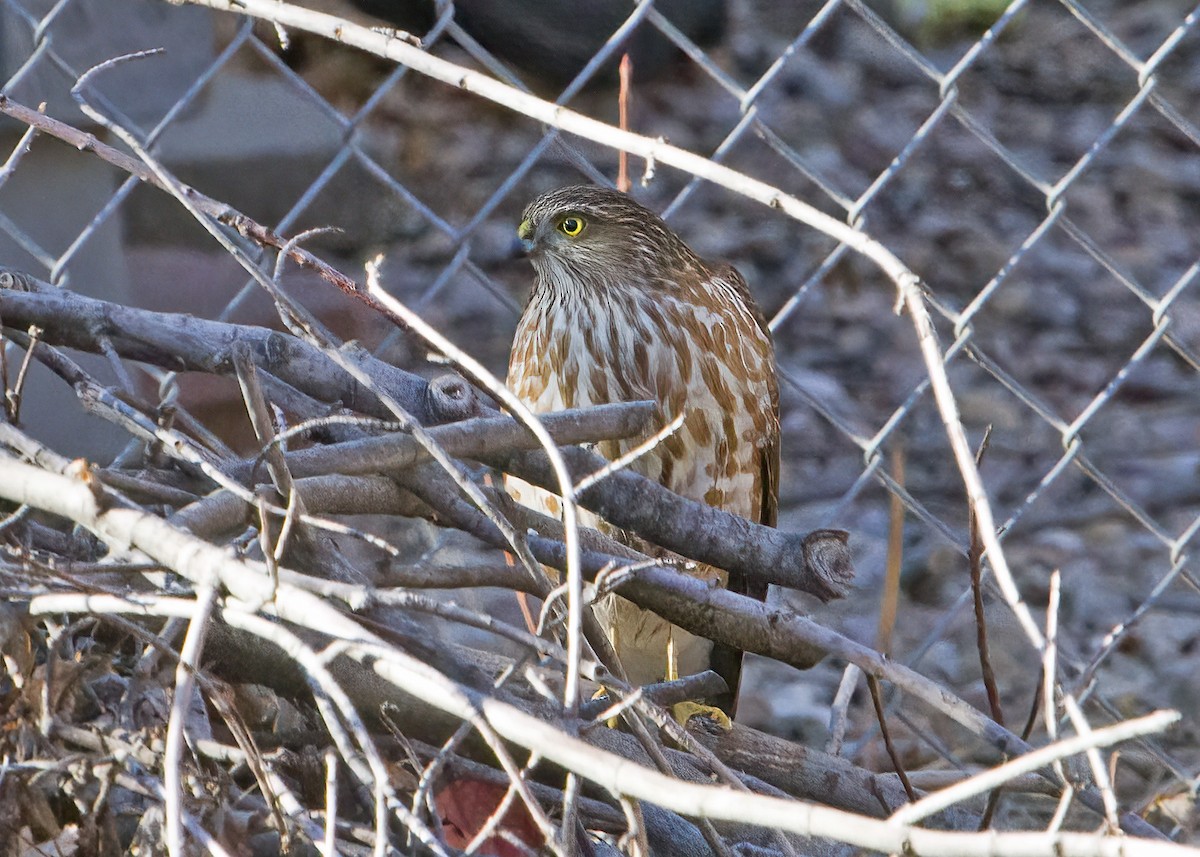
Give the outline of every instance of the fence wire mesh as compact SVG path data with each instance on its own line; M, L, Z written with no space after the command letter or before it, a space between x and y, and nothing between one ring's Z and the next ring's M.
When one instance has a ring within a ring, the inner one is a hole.
M1007 561L1024 601L1043 624L1061 574L1056 679L1095 728L1166 707L1182 711L1182 723L1104 755L1118 804L1182 843L1194 841L1200 698L1200 592L1194 560L1200 503L1200 11L1175 0L916 3L855 0L592 4L610 15L537 3L438 3L387 4L426 52L609 124L617 123L616 63L632 50L630 130L689 150L789 193L878 240L919 276L960 418L973 447L991 430L979 466ZM614 183L617 151L304 29L195 6L96 0L3 0L3 94L120 146L119 140L79 110L69 91L89 68L116 57L163 48L102 70L80 87L92 103L177 177L351 273L382 252L384 287L500 377L532 273L510 246L522 207L540 191L566 183ZM771 596L947 687L986 712L969 573L970 509L913 326L886 274L843 242L685 171L631 157L635 197L661 213L702 257L728 259L745 275L774 332L783 396L782 530L848 529L857 572L852 596L827 607L780 590ZM100 161L9 120L0 183L0 255L6 267L111 302L244 324L276 324L272 299L175 199ZM803 673L759 657L743 681L740 722L841 755L868 770L893 770L866 689L837 703L847 663L834 657ZM59 453L107 461L126 450L127 432L81 411L71 390L33 366L22 404L22 426ZM314 272L288 272L285 288L344 339L356 339L385 361L432 378L442 371L423 344L330 288ZM148 377L237 449L250 448L238 393L212 378L122 364L111 351L80 362L107 382L145 390ZM965 772L995 762L945 717L894 692L885 700L890 736L911 772ZM1008 729L1016 731L1037 706L1039 655L992 582L985 584L991 656ZM1001 829L1044 830L1056 814L1058 793L1002 803ZM420 556L472 550L441 530L415 528L407 549ZM901 591L894 629L880 623L891 536ZM520 625L510 596L481 598L473 604ZM319 10L378 27L368 12L329 0ZM843 738L830 714L849 704ZM1097 817L1078 810L1075 829L1094 827ZM10 374L25 352L7 341ZM1081 731L1064 713L1059 730ZM1044 720L1030 741L1048 741Z

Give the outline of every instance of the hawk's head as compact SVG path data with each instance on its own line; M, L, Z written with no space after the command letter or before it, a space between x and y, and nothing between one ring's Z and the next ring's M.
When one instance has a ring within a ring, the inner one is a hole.
M706 269L693 252L674 234L659 216L618 191L591 186L573 186L556 189L536 198L525 210L517 233L544 285L566 293L616 287L658 289L676 287L680 276L701 275Z

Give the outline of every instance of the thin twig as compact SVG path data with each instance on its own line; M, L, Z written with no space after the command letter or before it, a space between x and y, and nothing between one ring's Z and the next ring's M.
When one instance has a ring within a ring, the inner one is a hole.
M575 489L577 493L584 491L616 472L624 469L657 446L668 437L672 435L683 425L685 414L681 413L645 440L633 447L622 455L575 483Z
M619 94L618 98L619 128L624 131L629 131L629 110L631 98L632 78L633 63L629 53L624 53L619 65ZM625 193L629 192L632 184L629 176L628 163L628 153L622 149L618 151L618 174L616 185L619 190Z
M568 660L564 693L564 705L568 717L574 717L579 707L579 663L582 656L582 614L585 608L582 596L583 577L581 573L576 489L570 472L558 447L532 410L478 361L456 346L419 316L382 289L373 269L368 267L368 289L372 297L450 361L459 370L494 397L538 439L555 473L565 533L567 584L568 588L567 629Z
M897 750L892 740L888 726L884 709L881 686L877 678L872 675L867 674L867 683L874 707L877 720L887 753L911 803L915 802L917 798L901 761Z
M193 704L194 672L199 662L208 630L210 616L216 600L215 580L199 587L176 671L174 693L168 720L163 759L167 849L171 857L182 857L186 854L182 817L183 787L183 751L185 732Z
M886 563L877 634L877 648L885 655L891 655L891 640L897 616L901 573L903 562L905 508L898 492L891 492L889 502L889 522ZM905 450L898 444L892 451L891 458L893 477L898 487L903 488L905 483Z
M992 667L988 645L987 623L984 608L982 586L982 564L984 547L973 502L969 501L969 524L968 559L976 625L976 640L982 676L992 717L1000 726L1005 723L994 671ZM991 434L990 424L985 430L975 456L976 464L980 464L987 450Z
M895 812L890 819L895 824L914 824L925 818L954 804L997 787L1014 777L1058 762L1080 752L1124 741L1134 737L1164 730L1180 720L1180 713L1172 710L1160 710L1147 715L1095 730L1086 735L1079 735L1056 742L979 773L961 782L931 794Z

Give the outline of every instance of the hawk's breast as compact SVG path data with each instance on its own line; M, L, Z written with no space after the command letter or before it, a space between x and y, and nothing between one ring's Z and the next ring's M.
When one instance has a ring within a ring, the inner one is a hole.
M629 467L681 494L757 521L761 512L763 450L773 441L778 429L774 406L774 369L770 343L740 299L722 301L721 309L672 297L635 295L595 301L589 305L534 298L521 320L509 368L508 386L536 413L624 401L653 400L660 405L664 425L682 413L683 425ZM598 449L610 459L626 452L645 438L603 443ZM734 289L719 281L713 289L729 297ZM530 504L556 514L558 504ZM526 503L526 491L517 491L518 500Z
M520 322L510 362L508 386L536 413L615 402L649 400L659 403L664 426L682 413L682 425L628 466L679 494L755 520L761 520L768 466L777 449L777 398L771 342L733 284L714 277L701 299L686 301L678 296L615 293L587 302L557 298L546 288L535 292ZM666 674L667 640L673 641L681 676L710 668L713 643L689 633L613 594L595 603L596 616L607 629L629 679L637 685L658 681ZM557 495L512 478L507 488L518 502L557 518L561 510ZM662 556L664 552L630 535L617 532L586 510L580 510L580 524L605 530L642 551ZM627 452L646 438L600 443L597 449L611 460ZM726 584L724 572L702 566L692 572ZM736 687L736 675L727 679Z

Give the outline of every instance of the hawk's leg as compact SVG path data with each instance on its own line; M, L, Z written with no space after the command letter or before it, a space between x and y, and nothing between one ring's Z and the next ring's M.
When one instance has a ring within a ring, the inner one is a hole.
M686 728L688 721L694 716L704 716L713 720L724 730L728 732L732 729L732 722L726 713L718 708L689 701L685 701L672 706L672 713L677 722ZM674 637L674 625L668 628L666 681L675 681L679 679L678 660Z
M609 635L611 644L618 661L620 660L620 652L618 642L618 626L615 624L611 627ZM593 700L602 698L611 695L605 686L601 684L594 693L592 697ZM619 715L608 718L605 722L607 727L613 729L617 728L620 719Z

